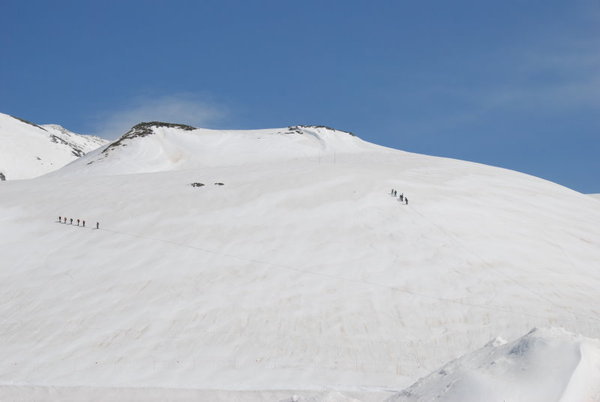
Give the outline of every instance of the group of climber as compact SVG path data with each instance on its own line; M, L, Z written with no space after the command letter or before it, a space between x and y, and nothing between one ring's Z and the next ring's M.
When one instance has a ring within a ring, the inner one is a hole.
M407 206L408 204L408 199L402 192L398 197L398 193L397 190L393 189L392 189L390 194L392 195L390 196L396 197L397 195L399 202L406 204Z
M80 226L80 223L82 223L81 227L85 227L86 226L86 222L85 220L75 219L77 226ZM59 216L58 218L58 222L66 224L67 222L67 218L65 217ZM69 222L72 226L74 222L74 220L73 218L69 218ZM99 229L99 222L96 222L96 229Z

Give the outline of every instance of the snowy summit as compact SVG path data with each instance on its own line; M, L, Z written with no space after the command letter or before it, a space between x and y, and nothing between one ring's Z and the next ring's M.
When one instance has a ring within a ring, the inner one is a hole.
M59 168L92 150L108 142L98 137L76 134L58 125L38 125L22 119L0 113L0 180L27 179L39 176Z
M58 174L124 174L179 170L192 168L225 166L309 158L331 159L338 153L358 153L368 149L381 148L363 141L352 134L322 126L295 126L284 128L256 130L219 130L199 129L187 125L159 122L145 122L135 126L116 141L87 155L60 172Z

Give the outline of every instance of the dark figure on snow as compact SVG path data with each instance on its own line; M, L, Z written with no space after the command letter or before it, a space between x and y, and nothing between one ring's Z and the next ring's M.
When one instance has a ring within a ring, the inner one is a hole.
M405 197L405 204L408 205L408 199L409 198Z
M78 227L80 223L80 219L77 219L77 225Z
M72 226L73 222L73 218L70 218L70 223Z
M64 217L64 223L66 224L67 219L68 218Z
M400 201L402 202L404 199L403 192L399 197Z
M85 220L82 221L82 226L85 227Z
M60 215L58 220L60 224L62 222L62 218Z
M97 222L96 225L96 229L99 229L99 222Z

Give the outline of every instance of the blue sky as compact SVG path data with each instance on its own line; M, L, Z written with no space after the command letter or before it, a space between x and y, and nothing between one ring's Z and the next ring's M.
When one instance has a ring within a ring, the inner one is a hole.
M539 1L282 1L23 1L3 0L0 15L0 110L38 123L58 123L74 131L115 138L138 121L165 120L212 128L264 128L303 124L323 124L350 131L371 142L415 152L464 159L514 169L548 179L583 192L600 192L600 1Z

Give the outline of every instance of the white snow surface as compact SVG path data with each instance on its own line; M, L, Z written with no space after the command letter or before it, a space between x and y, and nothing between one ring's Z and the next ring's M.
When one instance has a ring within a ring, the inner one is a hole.
M202 129L186 130L164 126L156 123L142 123L125 134L122 139L99 149L76 161L56 174L61 176L147 173L210 167L238 166L279 161L291 162L309 158L316 162L336 162L337 154L360 154L368 150L378 150L385 153L385 148L368 143L349 133L316 126L307 127L297 126L285 128L256 130L218 130ZM142 136L136 136L148 125L153 134Z
M400 393L388 399L387 402L419 402L434 401L457 402L492 402L515 401L542 402L554 401L567 402L600 401L600 341L576 335L557 328L534 330L509 344L499 339L474 352L448 363L441 368Z
M120 146L98 149L51 174L32 180L0 183L0 317L0 395L55 395L90 395L102 388L99 399L154 389L163 390L158 394L194 398L197 392L212 392L211 400L240 391L230 400L282 400L298 392L300 398L384 399L451 360L476 349L498 335L512 340L536 327L558 326L588 337L600 337L600 203L593 198L539 178L489 166L383 148L338 131L313 127L244 131L185 130L154 126L148 136L123 139ZM59 215L88 221L85 228L56 222ZM410 198L407 206L389 194L393 187Z
M109 142L101 138L87 135L76 134L58 125L38 125L26 122L6 114L0 113L0 172L4 175L6 180L27 179L39 176L60 168L82 155Z
M91 135L83 134L77 134L57 124L45 124L40 126L50 133L62 139L68 143L73 147L75 147L81 150L85 153L87 153L109 143L109 141L103 138Z

